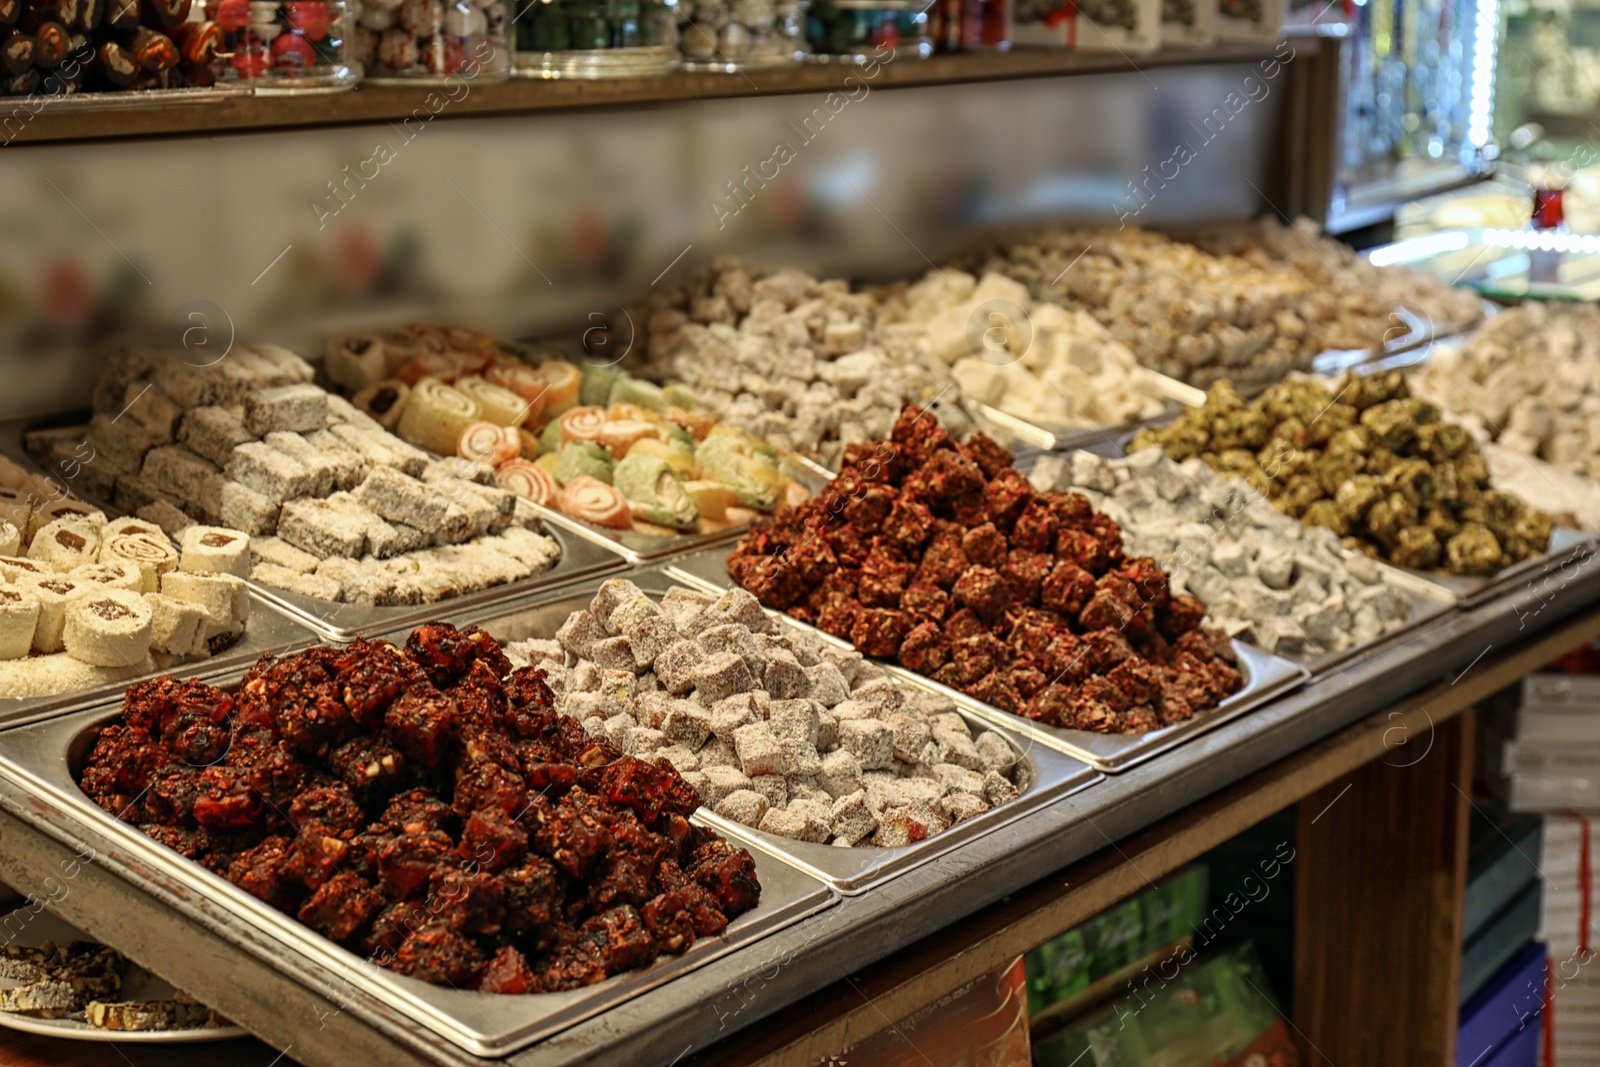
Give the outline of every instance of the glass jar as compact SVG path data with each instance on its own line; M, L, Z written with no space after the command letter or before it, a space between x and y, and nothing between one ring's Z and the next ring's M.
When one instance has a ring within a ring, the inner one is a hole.
M511 67L505 0L362 0L354 34L354 55L364 68L364 81L379 83L440 83L451 77L481 82L504 80Z
M880 47L894 48L897 56L928 57L933 50L928 17L919 0L813 0L806 18L806 35L814 55L820 59L858 63L872 59Z
M806 0L678 0L678 31L680 52L685 66L697 70L735 71L790 65L805 59L807 51L805 36Z
M594 78L649 75L670 71L677 63L675 4L656 0L518 0L514 27L515 65L518 76Z
M206 13L222 34L223 77L227 80L251 83L256 92L288 92L350 88L360 79L361 69L353 54L353 0L207 0Z
M1011 0L934 0L928 9L930 31L936 50L943 52L958 52L987 50L1004 51L1010 48L1012 31Z

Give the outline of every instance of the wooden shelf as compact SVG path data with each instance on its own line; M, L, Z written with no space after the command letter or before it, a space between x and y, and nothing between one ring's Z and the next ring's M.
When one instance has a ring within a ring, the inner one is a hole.
M209 103L111 110L45 108L12 138L11 144L171 135L211 134L262 129L345 125L401 120L418 110L425 115L424 101L434 89L421 86L365 86L342 92L301 96L240 96ZM512 79L508 82L472 86L470 94L438 111L438 117L482 116L620 106L645 106L705 99L839 91L856 68L837 64L804 64L789 68L733 73L676 72L669 75L598 80ZM901 58L879 65L876 76L866 80L873 89L1099 73L1130 72L1170 66L1252 62L1272 56L1273 47L1264 45L1163 50L1149 55L1092 54L1041 48L1018 48L1009 52L934 56L928 59Z

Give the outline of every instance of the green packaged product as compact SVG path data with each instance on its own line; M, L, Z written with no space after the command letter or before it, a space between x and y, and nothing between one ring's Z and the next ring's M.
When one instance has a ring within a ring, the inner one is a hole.
M587 475L607 484L612 484L614 465L609 452L601 446L593 442L582 440L572 440L561 446L554 465L553 476L563 487L579 476Z
M699 516L698 508L687 494L679 474L664 458L636 452L624 458L613 470L613 485L631 503L635 515L649 522L679 529L692 529Z

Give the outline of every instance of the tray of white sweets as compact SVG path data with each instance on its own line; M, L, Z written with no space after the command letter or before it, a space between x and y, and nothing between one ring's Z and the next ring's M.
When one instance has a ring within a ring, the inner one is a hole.
M503 598L624 564L587 541L547 526L533 505L495 483L493 468L461 459L438 460L407 444L345 401L312 383L312 367L289 350L263 345L236 349L214 367L195 368L180 352L137 348L112 353L101 368L91 416L68 417L51 426L7 426L0 447L34 462L110 515L134 515L174 533L193 523L224 526L250 534L247 580L262 598L328 638L342 641L436 616L438 602Z

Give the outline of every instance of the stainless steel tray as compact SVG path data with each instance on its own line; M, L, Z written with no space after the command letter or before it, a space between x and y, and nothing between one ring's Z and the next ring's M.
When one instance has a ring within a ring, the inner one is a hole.
M664 958L644 970L616 976L591 987L559 993L507 997L435 986L390 972L342 948L203 867L184 858L99 808L79 790L72 774L91 746L96 728L116 716L121 706L102 707L0 732L0 776L28 791L36 808L57 810L54 821L81 824L118 847L119 860L144 871L183 903L224 912L239 919L281 944L285 953L298 956L325 970L326 989L354 988L384 1004L440 1038L477 1056L502 1057L679 977L838 902L839 898L819 881L773 857L754 852L763 897L758 907L734 920L722 936L697 941L683 956Z
M553 508L535 505L549 524L570 532L621 557L627 564L644 565L736 540L749 530L749 523L710 533L669 536L604 528L567 515ZM813 492L834 475L815 461L794 456L785 456L785 472Z
M1217 707L1178 724L1142 734L1102 734L1043 725L976 700L966 694L896 664L875 660L895 677L946 696L989 723L1005 727L1106 773L1126 770L1304 684L1312 674L1303 666L1236 640L1232 642L1245 683L1244 688ZM708 552L676 561L668 570L678 577L709 590L725 590L732 584L726 573L726 555ZM789 625L806 630L839 647L853 647L849 642L769 609L769 613Z
M995 730L1012 746L1022 764L1024 781L1017 784L1022 795L1016 800L960 824L926 841L900 848L846 848L794 841L762 832L702 809L694 818L727 834L780 858L818 878L843 895L853 897L1099 781L1101 776L1079 761L1031 745L1008 730L962 710L970 723ZM477 624L502 643L534 637L551 638L572 612L587 608L601 580L592 578L514 605L475 609L455 618L459 625ZM708 588L707 582L679 573L669 563L619 574L637 584L648 595L659 600L672 585L683 584L699 590ZM401 644L405 635L396 633L389 638Z
M563 584L590 574L622 569L626 563L599 549L591 540L571 535L564 526L556 529L553 524L543 531L558 542L562 553L553 568L541 574L430 604L381 606L325 601L250 580L250 588L260 600L327 639L342 642L414 625L460 609L464 605L498 602L544 588ZM24 434L31 428L24 419L0 424L0 454L46 477L56 477L23 446ZM124 512L79 485L71 487L75 495L115 518Z
M1128 423L1067 429L1039 424L1015 415L995 406L969 399L967 403L980 427L1014 451L1024 448L1051 450L1066 450L1109 439L1171 417L1181 405L1194 405L1196 396L1203 402L1204 391L1147 368L1141 368L1149 383L1151 392L1167 402L1168 408L1160 415Z
M544 532L559 542L562 555L550 570L526 578L429 604L377 606L325 601L254 582L250 585L258 596L330 640L342 642L408 627L482 605L499 603L585 577L625 569L627 562L563 527L549 521Z
M1436 327L1423 316L1405 307L1398 307L1391 313L1397 320L1401 333L1395 333L1396 327L1392 327L1378 344L1364 348L1325 351L1313 358L1311 369L1314 374L1337 375L1350 368L1382 359L1423 346L1432 341L1470 327Z
M58 713L99 705L120 699L124 689L140 680L160 674L169 674L179 678L204 678L221 675L256 661L264 654L297 650L319 642L318 635L298 622L258 602L253 608L244 633L238 642L220 654L204 659L189 660L150 672L71 693L25 699L0 697L0 727L19 725Z

